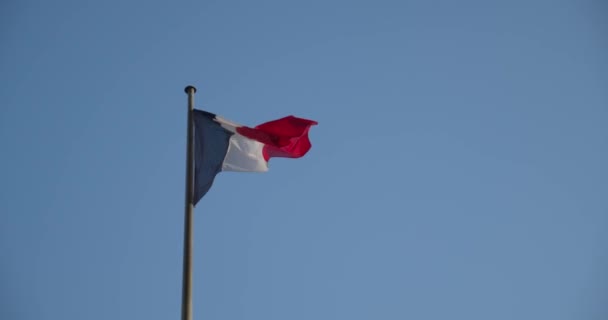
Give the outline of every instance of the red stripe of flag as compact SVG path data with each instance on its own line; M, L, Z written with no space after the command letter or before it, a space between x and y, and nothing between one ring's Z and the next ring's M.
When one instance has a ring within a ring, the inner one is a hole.
M292 116L288 116L280 119L267 122L259 125L254 128L244 127L236 127L238 133L246 137L260 142L264 144L263 154L266 161L273 157L298 158L306 154L311 149L311 144L308 135L310 127L319 124L315 121L309 120Z

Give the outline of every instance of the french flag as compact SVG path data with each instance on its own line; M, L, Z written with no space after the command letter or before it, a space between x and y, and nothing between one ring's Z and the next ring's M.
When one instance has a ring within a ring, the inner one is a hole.
M308 135L311 126L318 125L316 121L290 116L264 123L252 128L235 123L209 112L195 109L193 113L195 159L193 204L196 205L199 201L210 189L217 174L223 171L252 172L268 172L268 162L271 157L301 158L312 148Z

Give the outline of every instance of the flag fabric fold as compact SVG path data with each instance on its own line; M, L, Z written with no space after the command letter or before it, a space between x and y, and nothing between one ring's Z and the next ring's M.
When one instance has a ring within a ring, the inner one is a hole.
M209 191L217 174L223 171L252 172L268 172L268 162L272 157L299 158L305 155L312 147L307 133L313 125L317 125L316 121L290 116L264 123L252 128L235 123L212 113L195 109L193 113L195 154L194 180L195 185L193 199L194 206Z

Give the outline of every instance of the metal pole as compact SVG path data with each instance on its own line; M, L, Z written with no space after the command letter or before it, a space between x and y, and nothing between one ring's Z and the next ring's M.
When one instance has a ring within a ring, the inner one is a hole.
M187 133L186 173L185 202L184 241L183 264L182 314L181 320L192 320L192 247L193 239L192 235L193 215L194 168L194 127L193 123L194 95L196 92L196 88L192 86L187 86L184 91L188 94Z

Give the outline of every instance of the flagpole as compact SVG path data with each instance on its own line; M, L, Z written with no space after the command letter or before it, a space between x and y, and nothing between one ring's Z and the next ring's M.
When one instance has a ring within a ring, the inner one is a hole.
M194 86L186 86L185 91L188 96L187 131L186 173L185 200L184 240L183 262L182 305L181 320L192 320L192 249L193 239L192 235L193 225L193 201L194 179L194 128L193 124L194 96L196 89Z

